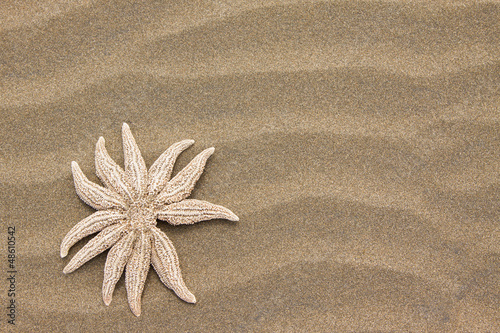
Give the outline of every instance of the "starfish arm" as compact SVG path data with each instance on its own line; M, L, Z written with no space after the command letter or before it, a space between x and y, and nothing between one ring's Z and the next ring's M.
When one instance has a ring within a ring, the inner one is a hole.
M88 180L88 179L83 173L77 163L74 160L71 164L75 187L77 193L82 200L90 206L98 210L113 208L124 208L126 207L124 203L118 195L118 194L94 183Z
M126 225L120 224L115 224L110 226L109 226L103 230L96 236L92 239L75 255L64 269L63 273L67 274L72 272L97 255L101 253L110 247L118 241L126 232Z
M166 221L172 225L191 224L202 221L214 219L225 219L233 221L238 221L239 219L236 215L227 208L204 201L192 199L187 199L182 201L165 206L158 211L158 219Z
M64 258L68 254L68 250L77 242L83 238L93 233L100 231L108 226L124 220L127 216L116 210L105 210L103 211L98 211L77 223L67 234L64 238L61 244L61 257Z
M161 281L169 288L173 290L181 299L189 303L196 303L196 298L188 289L183 281L176 251L172 243L164 233L156 227L151 228L153 235L153 247L151 255L151 261L154 268L159 276Z
M168 182L163 190L159 194L156 199L156 204L168 204L182 200L188 197L202 173L207 160L214 153L215 148L212 147L204 150L200 153L185 167L173 178Z
M105 147L105 141L103 137L100 137L96 145L95 156L96 174L107 187L120 194L123 198L127 198L129 201L133 199L130 187L127 182L125 172L109 155Z
M141 298L146 278L150 267L151 251L151 233L145 231L141 231L136 242L129 261L128 262L126 267L125 280L129 305L133 314L140 317L141 311Z
M128 125L123 122L122 130L122 134L124 154L125 173L136 196L137 199L146 191L147 181L147 169L143 158Z
M183 140L172 145L156 160L150 168L148 172L148 194L155 195L159 193L164 187L170 178L175 162L180 153L189 147L194 143L194 140Z
M120 239L111 249L108 254L104 270L104 277L102 290L103 300L106 305L111 304L112 296L116 284L120 278L127 263L131 255L137 236L136 232L134 230Z

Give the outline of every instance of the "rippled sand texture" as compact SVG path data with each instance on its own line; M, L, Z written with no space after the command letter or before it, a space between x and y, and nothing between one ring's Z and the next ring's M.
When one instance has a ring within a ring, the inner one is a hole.
M500 3L496 1L123 1L7 1L0 6L0 209L2 256L6 253L6 226L16 226L18 259L17 328L26 331L97 331L283 332L380 331L500 332ZM59 244L69 228L93 212L75 195L69 163L75 159L94 182L94 148L99 136L104 136L111 156L123 164L120 133L122 121L129 124L149 166L172 143L189 138L197 143L180 157L176 171L205 147L217 147L192 196L228 207L240 217L240 223L218 220L178 228L159 223L177 248L186 282L199 301L195 306L180 301L151 270L144 291L142 316L138 319L129 311L123 279L119 282L111 305L107 308L100 297L106 253L99 256L71 274L65 276L61 270L90 237L78 243L65 260L59 257ZM2 309L7 303L5 282L1 293ZM2 313L0 328L7 325Z

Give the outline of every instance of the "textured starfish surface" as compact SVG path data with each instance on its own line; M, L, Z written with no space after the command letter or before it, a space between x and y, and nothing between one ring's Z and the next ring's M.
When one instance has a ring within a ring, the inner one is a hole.
M186 286L182 278L176 251L171 241L156 225L159 219L174 225L189 224L212 219L226 219L238 222L238 217L227 208L204 201L187 198L201 175L207 160L214 153L214 148L208 148L199 154L174 177L170 178L175 161L179 154L195 142L191 140L186 140L173 144L158 158L148 170L128 125L124 123L122 129L125 170L116 164L106 151L104 138L100 137L96 146L95 159L96 173L105 186L101 186L88 180L76 162L72 161L72 169L76 191L80 198L97 211L75 225L64 238L61 245L61 257L65 257L70 247L86 236L98 232L70 261L64 269L64 273L72 272L97 255L111 247L105 265L102 292L104 303L110 305L115 286L125 268L125 282L128 300L132 312L138 317L141 312L141 296L150 265L154 267L162 282L183 300L190 303L195 303L196 299Z

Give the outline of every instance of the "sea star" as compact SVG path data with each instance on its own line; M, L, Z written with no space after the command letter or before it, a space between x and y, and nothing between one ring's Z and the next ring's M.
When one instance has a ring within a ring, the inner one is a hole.
M70 247L83 238L100 230L100 233L87 243L71 260L64 269L64 273L72 272L97 255L111 247L106 259L102 292L105 305L110 304L115 286L125 268L125 282L130 310L138 317L141 312L141 297L150 264L154 267L162 282L183 300L190 303L196 303L196 298L188 289L183 281L175 248L167 236L156 226L158 218L173 225L190 224L211 219L226 219L238 222L238 217L227 208L204 201L192 199L187 199L203 171L206 161L214 151L214 147L206 149L199 154L174 177L170 178L175 161L179 154L195 142L191 140L186 140L173 144L155 161L148 171L142 156L128 125L124 122L122 129L125 171L115 163L106 151L104 138L100 137L96 145L95 159L96 173L106 187L103 187L88 180L75 161L71 163L76 191L80 198L97 211L74 226L63 239L61 246L61 257L65 257Z

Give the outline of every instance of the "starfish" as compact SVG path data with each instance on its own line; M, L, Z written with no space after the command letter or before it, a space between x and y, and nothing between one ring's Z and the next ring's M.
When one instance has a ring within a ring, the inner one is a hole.
M183 280L176 251L171 241L156 225L158 219L174 225L184 225L212 219L225 219L238 222L238 217L227 208L204 201L192 199L187 199L202 173L207 160L214 153L214 148L208 148L200 153L174 177L170 178L175 161L179 154L193 144L194 140L184 140L170 146L153 164L148 170L128 125L124 122L122 132L125 170L116 164L106 151L104 138L100 137L96 145L95 158L96 173L105 187L89 181L75 161L71 163L76 192L83 201L97 211L75 225L64 238L61 245L61 258L65 257L72 246L86 236L98 232L70 261L62 272L66 274L72 272L97 255L111 247L105 265L102 292L103 300L106 305L110 304L115 287L125 268L125 282L130 309L138 317L141 313L141 297L148 272L151 264L164 284L175 292L179 298L190 303L195 303L196 299L186 286Z

